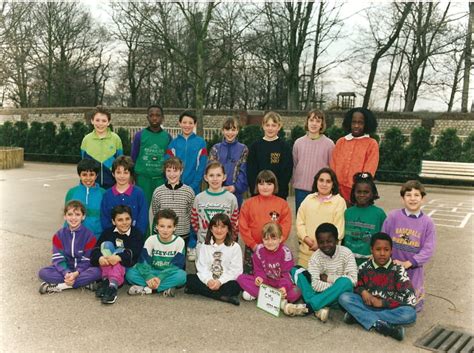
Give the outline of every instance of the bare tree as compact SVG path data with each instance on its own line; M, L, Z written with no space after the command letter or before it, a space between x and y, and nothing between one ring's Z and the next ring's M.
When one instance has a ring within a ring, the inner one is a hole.
M474 23L474 2L469 2L469 17L466 38L464 56L464 62L463 83L462 96L461 111L465 113L468 112L468 100L469 96L470 76L470 72L472 65L472 35Z

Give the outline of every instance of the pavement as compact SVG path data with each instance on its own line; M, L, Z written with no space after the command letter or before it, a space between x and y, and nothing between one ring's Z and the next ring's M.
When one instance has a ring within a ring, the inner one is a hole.
M0 294L0 352L76 352L129 351L196 352L200 351L299 352L322 349L332 352L384 351L389 352L427 352L414 346L414 342L434 326L439 324L448 325L473 333L473 237L474 189L452 189L428 187L425 212L431 213L437 227L437 249L434 257L426 267L426 287L428 294L423 312L417 316L417 323L407 328L405 341L401 342L364 330L357 325L348 326L342 322L342 312L332 309L330 319L325 325L313 317L274 317L256 308L255 302L242 302L239 307L197 296L186 295L181 289L175 298L165 298L158 295L131 297L126 294L127 285L120 289L117 301L114 305L103 305L95 299L94 293L84 289L71 290L51 295L39 295L38 290L40 283L37 273L40 268L50 264L51 237L62 224L62 208L66 191L79 182L73 165L29 162L24 168L0 171ZM398 184L394 184L378 186L381 198L375 203L387 211L401 207ZM297 239L294 229L287 244L297 255ZM294 208L294 198L289 198L290 205Z

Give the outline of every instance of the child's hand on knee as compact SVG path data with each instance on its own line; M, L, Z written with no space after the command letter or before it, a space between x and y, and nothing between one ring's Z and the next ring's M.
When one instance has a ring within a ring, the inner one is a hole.
M258 286L259 286L263 283L263 279L260 277L256 277L255 281L255 285Z
M110 264L108 260L107 261L107 257L103 256L102 255L99 259L99 265L102 266L109 266Z
M77 271L73 272L68 272L64 277L64 283L69 286L73 286L74 283L79 274L79 272Z
M108 259L109 264L113 266L120 262L121 260L120 256L116 255L111 255L113 256L109 256Z
M148 287L152 289L157 289L159 286L161 281L160 280L158 277L154 277L147 281L146 282Z

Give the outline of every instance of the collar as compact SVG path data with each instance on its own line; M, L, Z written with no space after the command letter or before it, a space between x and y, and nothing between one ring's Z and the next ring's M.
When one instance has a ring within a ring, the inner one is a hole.
M234 145L238 142L237 137L231 142L228 142L224 137L222 143L222 144L227 145L229 146Z
M146 128L149 132L154 133L156 133L157 134L162 132L163 130L161 126L160 125L160 129L157 131L153 131L149 126Z
M125 235L130 236L131 232L131 227L129 228L127 232L123 233L120 232L116 226L113 232L116 233L118 233L120 235Z
M219 196L225 193L228 190L223 189L222 191L218 192L212 192L208 189L206 189L205 192L210 195L213 196Z
M362 136L358 137L354 137L351 132L347 135L343 137L347 140L351 140L356 139L370 138L370 135L369 134L365 134Z
M110 127L107 127L106 134L104 137L100 137L95 130L94 128L93 133L93 137L96 139L104 139L110 137L111 133L111 131Z
M177 135L186 140L190 140L189 139L194 137L195 136L197 135L193 132L187 137L186 137L181 133L180 133Z
M380 267L384 267L382 268L388 269L392 263L392 259L390 258L388 262L383 266L381 266L375 263L376 262L372 259L371 261L374 268L374 269L378 269Z
M127 194L125 195L130 196L132 194L133 188L133 184L130 184L127 190L124 191L126 192L120 193L117 189L116 185L115 183L112 187L112 191L115 196L122 194Z
M407 216L411 218L420 218L423 214L421 210L421 209L417 212L412 212L405 208L403 208L402 211L403 212L405 216Z
M183 185L184 184L180 181L178 184L177 183L173 189L173 186L167 182L165 182L165 187L166 187L171 190L176 190L182 187Z
M318 140L322 137L322 134L319 134L318 137L312 138L311 136L310 138L309 131L306 135L307 138L313 141Z
M270 140L271 139L267 139L264 135L263 140L264 140L268 142L270 142L275 141L279 139L279 138L278 134L275 138Z
M329 258L327 259L332 259L337 258L339 254L340 246L338 245L336 245L336 249L333 255L331 256L326 255L321 249L316 250L320 252L323 257Z
M312 194L309 195L321 202L327 202L332 200L330 199L332 199L334 195L331 194L327 196L320 198L318 196L318 192L316 192Z

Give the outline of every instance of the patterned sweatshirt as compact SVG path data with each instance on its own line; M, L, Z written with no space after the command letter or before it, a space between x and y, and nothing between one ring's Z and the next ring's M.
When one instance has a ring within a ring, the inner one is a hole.
M372 260L368 260L359 267L358 282L354 291L360 295L365 289L371 294L382 299L383 308L395 308L401 305L406 305L415 306L416 302L415 293L406 271L402 266L398 265L391 261L384 266L379 266Z
M199 253L197 259L196 265L197 275L203 284L207 284L210 279L218 279L222 285L223 284L236 279L243 272L242 251L238 243L234 242L231 246L226 246L224 243L219 245L215 244L204 244L198 248Z
M254 276L264 278L264 282L272 286L280 280L285 280L291 283L290 271L294 264L293 256L289 248L285 245L282 242L276 251L269 251L261 244L258 245L256 250L252 256Z

